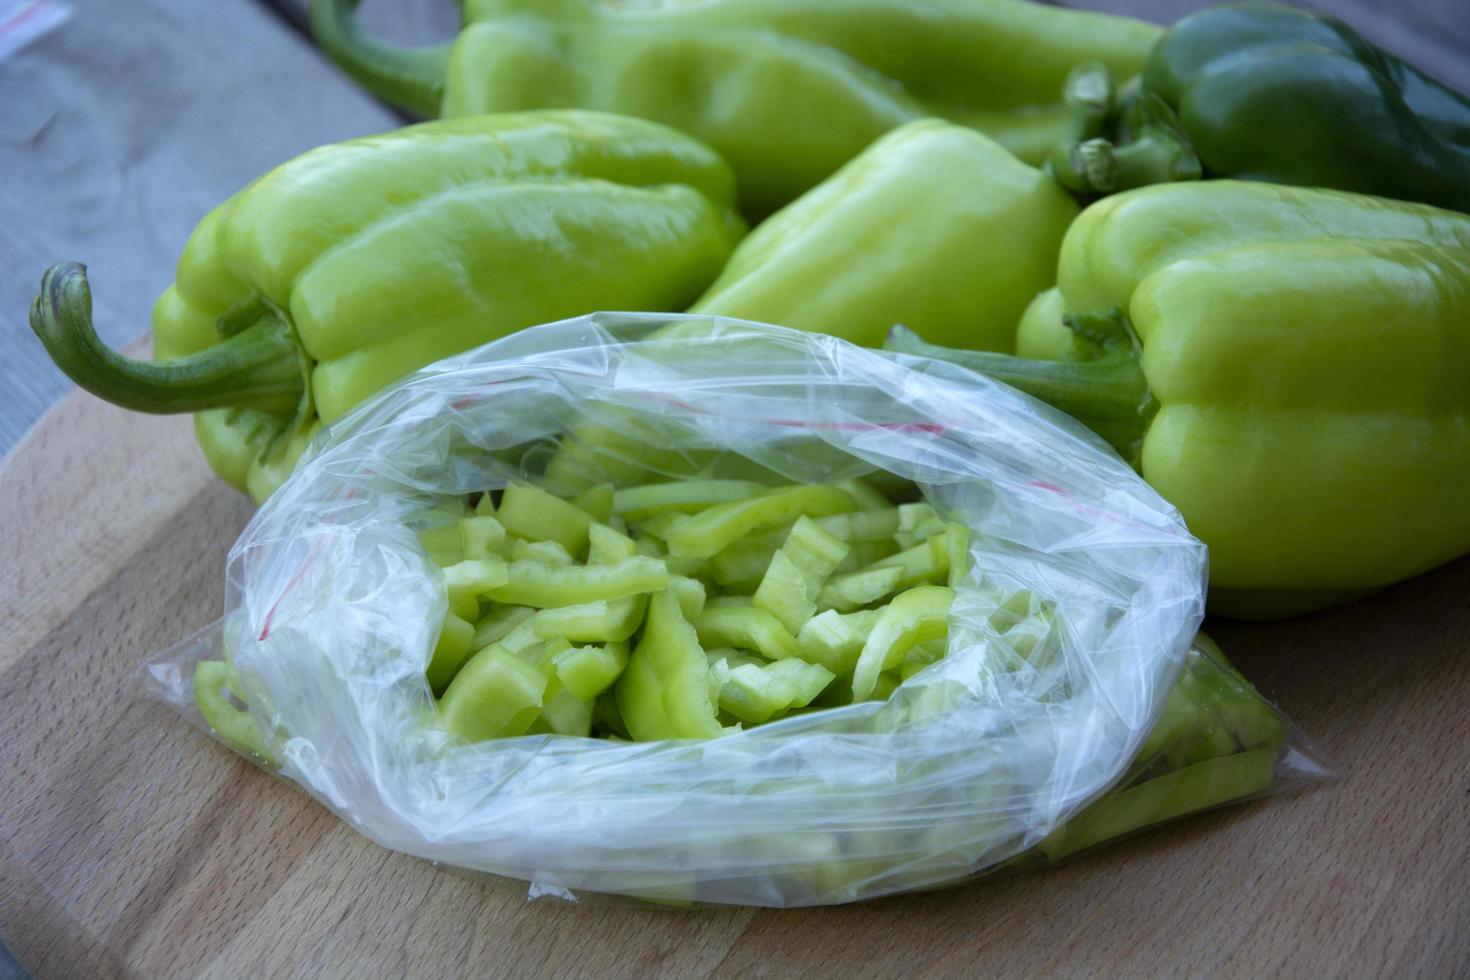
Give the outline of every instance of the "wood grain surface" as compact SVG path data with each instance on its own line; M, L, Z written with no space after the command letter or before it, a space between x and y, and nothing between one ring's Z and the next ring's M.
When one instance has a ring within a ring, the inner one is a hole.
M1235 661L1337 761L1342 778L1299 794L1241 805L1147 833L1059 869L845 908L782 912L739 909L685 912L528 902L524 885L444 869L385 850L358 835L301 792L247 764L135 690L137 666L146 655L206 625L223 607L223 555L252 512L247 501L208 476L183 422L132 415L75 395L53 409L0 469L0 617L0 937L34 977L556 976L603 977L1157 976L1454 977L1470 970L1470 561L1463 561L1349 607L1279 625L1216 624L1215 633Z

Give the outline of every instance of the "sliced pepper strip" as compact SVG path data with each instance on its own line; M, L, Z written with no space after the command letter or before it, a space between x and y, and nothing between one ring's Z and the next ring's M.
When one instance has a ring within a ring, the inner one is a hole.
M970 569L971 563L969 549L971 532L969 527L961 524L951 523L945 526L944 543L947 552L948 574L948 585L952 588L958 587L964 580Z
M437 695L446 688L474 648L473 643L477 627L448 610L426 670L426 676L431 688Z
M501 524L511 533L533 541L554 541L575 557L584 552L588 539L588 530L593 521L591 516L575 505L536 487L525 485L512 485L505 489L497 513Z
M230 666L225 661L201 660L196 664L193 679L194 700L203 718L220 738L239 750L257 757L273 766L277 765L274 755L269 750L253 715L248 711L237 708L229 702L223 690L227 687L238 691L238 680Z
M585 490L575 497L572 504L584 512L594 520L606 524L614 515L615 491L612 483L602 483Z
M579 646L565 650L555 656L553 662L557 677L566 689L580 699L591 701L614 684L628 664L629 654L627 643L609 643L602 646Z
M806 707L835 679L833 673L822 666L793 659L758 665L746 663L731 667L719 691L719 707L742 721L753 724L763 723L793 708Z
M824 584L849 551L849 546L804 516L796 521L786 539L774 556L753 598L754 605L771 613L794 635L816 613L817 597Z
M501 646L493 645L476 654L458 673L439 702L440 718L445 729L472 741L523 734L528 730L541 711L543 695L549 682L546 674Z
M893 508L892 502L879 491L861 479L845 481L837 486L853 497L858 506L860 512L871 512L889 510Z
M552 540L532 541L521 538L515 538L510 549L510 558L516 561L536 561L555 566L571 566L575 561L562 545Z
M752 650L771 660L801 658L801 649L792 634L769 612L756 606L718 605L707 606L696 622L696 628L700 641L708 646L729 646Z
M616 688L619 709L632 737L640 741L662 738L705 738L723 735L708 688L709 664L693 627L685 620L674 593L665 590L652 596L643 636Z
M764 485L750 481L710 479L651 484L620 489L614 492L613 511L631 522L640 522L658 513L669 511L692 514L718 504L747 499L768 489Z
M920 586L898 595L882 612L859 657L853 676L854 701L867 700L874 690L880 674L900 665L906 652L921 644L946 636L948 632L949 610L954 598L954 589L938 586Z
M706 591L704 585L699 580L682 575L671 575L669 579L668 590L674 594L679 604L682 613L686 620L693 622L702 614L706 603Z
M557 567L534 561L516 561L508 565L506 583L488 591L488 597L495 601L543 608L567 606L620 598L663 590L668 584L668 572L663 562L657 559L638 556L610 565Z
M536 611L526 607L511 605L495 605L476 625L471 649L477 651L500 641L531 617Z
M507 539L506 530L494 516L486 515L462 518L458 523L458 528L462 557L472 559L485 559L497 557L506 557L505 550Z
M596 523L589 526L589 550L588 563L595 565L611 565L625 559L634 557L639 554L636 543L624 533L605 524Z
M864 542L885 541L892 538L899 529L900 517L898 510L890 506L882 510L865 510L816 518L817 525L835 537L848 542Z
M881 610L860 610L846 615L830 609L810 619L801 629L797 637L802 659L822 665L838 676L850 675L867 640L881 615Z
M793 521L800 516L818 517L857 510L857 504L851 496L837 487L818 485L800 485L773 489L755 497L713 506L695 515L671 532L668 540L670 554L709 558L738 539L758 529Z
M1038 848L1051 860L1057 861L1111 839L1191 813L1265 791L1273 781L1278 749L1264 748L1199 762L1152 779L1125 790L1107 795L1048 837Z
M487 595L507 582L507 568L505 562L498 558L468 559L444 568L444 574L448 599L451 610L460 617L472 621L477 619L479 611L478 602L479 598Z
M819 594L817 604L819 609L832 609L841 612L850 612L877 600L900 588L904 575L903 569L895 566L883 566L864 569L832 577Z
M899 528L894 536L902 548L910 548L927 540L936 533L943 531L945 523L927 502L913 502L899 505Z
M942 527L941 532L914 546L874 563L873 568L897 567L903 572L897 588L908 588L921 583L938 584L946 579L949 569L949 554Z
M641 595L612 600L603 600L542 610L532 619L532 626L537 636L546 639L559 637L575 643L596 643L627 641L641 625L646 611L646 597Z

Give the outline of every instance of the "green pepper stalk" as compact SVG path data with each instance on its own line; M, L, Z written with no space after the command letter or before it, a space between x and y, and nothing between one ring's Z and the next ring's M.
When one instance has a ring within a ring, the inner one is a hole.
M1030 394L1075 418L1104 438L1119 454L1137 466L1147 428L1158 407L1143 371L1137 339L1126 316L1117 309L1064 317L1065 327L1097 351L1093 359L1081 361L1036 360L986 351L955 350L926 342L903 325L891 328L885 347L889 350L954 362Z
M338 0L334 2L312 2L309 14L311 30L318 44L340 68L361 86L386 101L425 118L438 117L443 97L445 76L448 69L452 44L448 43L418 47L393 46L372 39L363 32L354 15L361 0Z
M1137 74L1160 29L1135 20L1014 0L707 0L696 3L625 4L609 0L465 0L462 29L451 45L419 49L398 48L364 37L353 16L358 0L312 0L311 23L326 54L373 93L419 113L453 116L561 105L597 109L661 121L705 141L734 168L745 214L764 217L823 180L887 131L920 118L939 117L982 131L1027 163L1040 164L1057 141L1078 136L1074 108L1058 99L1066 76L1079 62L1098 61L1122 78Z
M108 348L98 337L92 324L92 299L84 264L63 261L46 270L29 316L30 326L59 368L84 389L112 403L134 411L157 414L201 411L226 406L247 407L278 414L304 411L310 363L286 317L254 297L248 302L248 325L224 337L221 342L198 353L160 364L129 359Z
M1157 93L1137 91L1124 98L1119 131L1126 136L1115 143L1099 135L1104 124L1096 125L1098 131L1071 143L1058 143L1048 158L1049 169L1062 185L1082 194L1105 194L1162 182L1200 179L1202 167L1171 107ZM1108 107L1110 115L1115 102L1112 77L1104 65L1087 66L1088 71L1069 81L1068 101L1079 106ZM1096 107L1085 118L1096 119ZM1071 91L1081 84L1087 87L1085 91Z
M532 325L604 309L678 310L687 307L718 274L745 227L733 210L734 183L727 165L706 147L683 134L644 120L580 111L542 111L437 121L313 150L258 179L205 216L184 247L174 281L153 306L153 364L130 360L105 348L91 326L91 295L82 265L63 263L47 272L30 318L33 328L61 368L86 389L119 405L147 412L196 412L196 436L213 470L261 501L286 477L314 433L380 389L418 368Z
M1211 610L1251 618L1273 618L1345 601L1470 552L1470 255L1470 217L1426 206L1332 191L1249 182L1210 181L1156 185L1104 198L1081 213L1062 243L1057 290L1041 295L1023 320L1015 356L934 347L896 329L889 347L960 364L999 379L1066 411L1107 439L1170 502L1211 550Z

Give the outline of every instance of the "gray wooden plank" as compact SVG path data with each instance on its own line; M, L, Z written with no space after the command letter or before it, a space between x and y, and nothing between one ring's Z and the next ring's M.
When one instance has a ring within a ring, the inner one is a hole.
M50 363L26 324L26 313L43 269L51 262L71 258L89 265L96 320L104 340L119 345L146 331L152 301L171 279L175 260L191 228L209 208L272 166L319 144L394 127L400 121L341 77L272 11L253 0L128 0L69 0L73 15L62 26L0 61L0 270L0 454L8 450L69 383Z

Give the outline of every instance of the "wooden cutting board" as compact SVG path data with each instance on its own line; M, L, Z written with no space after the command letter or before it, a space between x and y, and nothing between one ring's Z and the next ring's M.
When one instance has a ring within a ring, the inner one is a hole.
M292 786L250 766L135 690L134 672L144 656L207 624L223 607L222 559L253 508L211 477L194 448L187 420L138 417L75 394L51 411L0 468L0 939L35 977L544 976L621 977L1113 975L1128 976L1470 977L1470 560L1461 562L1344 609L1275 625L1214 624L1226 652L1336 760L1342 778L1300 794L1241 805L1147 833L1060 869L852 907L796 911L725 910L682 912L527 902L524 885L439 868L371 844Z

